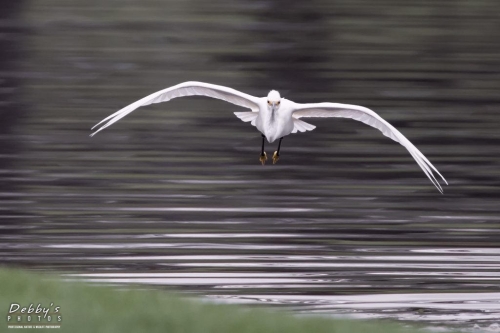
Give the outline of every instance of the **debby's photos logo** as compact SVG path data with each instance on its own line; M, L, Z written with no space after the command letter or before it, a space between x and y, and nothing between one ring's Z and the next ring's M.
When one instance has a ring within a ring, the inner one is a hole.
M47 306L40 303L36 304L32 303L28 305L24 305L17 303L11 303L8 310L7 319L8 328L30 328L34 329L39 328L60 328L61 326L62 318L61 307L52 303Z

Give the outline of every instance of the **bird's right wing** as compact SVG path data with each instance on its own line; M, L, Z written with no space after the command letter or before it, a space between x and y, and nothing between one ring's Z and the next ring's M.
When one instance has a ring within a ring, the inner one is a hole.
M139 100L110 115L94 126L93 129L101 125L91 136L113 124L139 107L151 104L169 101L174 98L180 97L197 95L210 97L222 100L244 107L248 108L255 112L259 111L259 98L236 90L228 87L200 82L185 82L180 84L158 91Z

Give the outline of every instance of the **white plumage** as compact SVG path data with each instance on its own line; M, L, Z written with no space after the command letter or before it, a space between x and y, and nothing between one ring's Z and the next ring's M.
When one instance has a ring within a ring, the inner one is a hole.
M447 185L446 180L422 153L405 137L395 128L373 111L367 108L360 106L336 103L320 103L302 104L296 103L281 97L277 91L271 91L267 97L255 97L227 87L199 82L185 82L169 88L156 92L141 99L112 114L95 125L92 129L100 126L91 136L113 124L139 107L155 103L165 102L178 97L198 95L220 99L244 107L249 108L252 112L235 112L236 116L245 122L249 122L259 130L267 139L271 143L291 133L311 131L316 127L299 119L306 117L334 117L349 118L360 121L379 130L386 136L403 145L409 152L426 175L442 194L442 188L432 172L437 173Z

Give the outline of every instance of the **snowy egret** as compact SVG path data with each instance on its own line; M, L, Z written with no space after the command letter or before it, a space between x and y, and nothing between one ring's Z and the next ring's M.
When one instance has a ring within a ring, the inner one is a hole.
M409 152L426 175L442 194L442 188L432 172L435 171L443 180L447 184L446 180L422 153L405 137L395 128L373 111L361 106L336 103L320 103L300 104L284 98L275 90L270 91L267 97L255 97L228 87L200 82L186 82L164 89L149 95L135 102L112 114L94 126L93 129L101 125L91 136L113 124L141 106L168 101L174 98L186 96L201 95L223 100L252 110L245 112L234 112L236 116L245 122L249 122L262 133L262 146L260 160L263 166L268 158L264 150L265 138L270 144L279 138L278 147L273 156L273 165L279 160L281 143L284 136L298 132L312 131L316 127L299 119L306 117L334 117L349 118L360 121L379 130L386 136L403 145Z

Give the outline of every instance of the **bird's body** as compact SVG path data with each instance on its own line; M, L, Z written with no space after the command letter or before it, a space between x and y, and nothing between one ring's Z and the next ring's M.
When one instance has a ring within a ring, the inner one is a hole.
M433 184L442 192L442 188L434 176L433 171L437 173L446 184L445 179L421 152L395 128L370 109L360 106L336 103L322 103L300 104L281 97L277 91L272 90L267 97L255 97L227 87L200 82L186 82L157 92L143 98L131 104L109 116L97 124L93 128L103 124L98 130L91 134L92 136L114 123L141 106L162 102L178 97L198 95L220 99L250 109L250 112L235 112L235 115L243 121L249 122L259 130L270 144L280 138L278 149L273 155L273 163L277 162L283 137L296 132L312 131L315 126L305 122L299 118L308 117L334 117L351 118L362 122L378 129L386 136L403 145L409 152ZM264 149L264 140L260 159L263 165L267 159Z
M279 112L267 109L267 99L263 98L259 104L260 109L257 116L255 124L256 128L264 135L269 143L272 143L278 139L291 134L294 128L294 124L292 115L293 113L293 102L282 98L280 104Z

